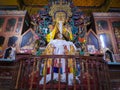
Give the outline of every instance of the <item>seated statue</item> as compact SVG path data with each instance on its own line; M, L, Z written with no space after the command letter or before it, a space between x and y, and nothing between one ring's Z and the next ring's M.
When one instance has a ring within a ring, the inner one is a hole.
M66 19L67 17L65 12L59 11L60 12L56 12L54 22L55 20L55 25L53 29L53 26L50 26L50 31L51 31L46 37L47 41L49 42L44 52L43 53L43 54L48 55L74 55L76 51L76 48L74 44L72 44L74 43L69 41L72 40L73 37L72 34L71 30L68 24L65 25L66 21ZM62 66L63 67L62 71L63 71L62 73L66 72L65 71L65 60L61 60ZM59 61L57 60L54 62L58 62ZM60 63L56 63L58 64ZM49 64L48 66L50 66ZM51 30L52 29L54 30Z
M68 15L69 15L71 14L66 11L60 10L57 11L56 10L53 16L53 20L55 24L49 26L50 32L46 37L46 39L48 43L48 44L44 52L42 53L45 55L75 55L76 51L76 48L72 41L73 38L70 26L67 24L66 24L68 20ZM66 76L65 78L66 70L66 62L65 58L61 58L61 62L60 62L58 58L55 58L53 64L53 68L52 66L52 62L53 58L52 60L51 58L47 60L47 66L45 69L45 65L43 68L43 71L41 71L43 76L45 75L45 71L47 68L47 74L46 72L47 76L46 76L47 78L46 83L50 81L52 69L53 69L54 74L58 74L59 67L59 63L61 63L61 70L60 72L61 76L62 74L61 81L65 81L66 79L65 80ZM73 59L71 58L72 59L68 59L68 67L67 67L69 72L69 76L68 74L69 79L68 84L71 85L72 85L72 82L71 82L73 79L73 71L74 73L73 64ZM42 77L42 81L41 79L40 84L43 84L44 80ZM58 77L54 77L59 75L54 75L53 80L54 78L58 80ZM51 12L53 15L52 9ZM69 9L64 8L67 10ZM68 5L67 7L69 8ZM56 9L55 7L54 10Z

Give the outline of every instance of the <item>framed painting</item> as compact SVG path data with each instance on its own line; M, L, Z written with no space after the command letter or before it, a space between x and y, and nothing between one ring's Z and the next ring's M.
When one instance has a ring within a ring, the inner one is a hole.
M106 20L100 20L96 21L97 26L97 30L101 31L104 30L110 30L108 28L108 24Z
M3 25L5 20L6 19L1 17L0 20L0 33L3 29Z
M14 30L15 25L16 23L16 19L14 18L9 18L7 22L6 28L6 32L13 32Z
M35 37L34 39L35 35L35 34L32 29L30 29L22 35L22 37L20 45L20 52L23 53L31 53L31 52L34 48Z
M99 50L100 49L99 44L98 38L97 37L95 33L94 33L92 29L90 29L87 34L87 45L94 45L97 50Z

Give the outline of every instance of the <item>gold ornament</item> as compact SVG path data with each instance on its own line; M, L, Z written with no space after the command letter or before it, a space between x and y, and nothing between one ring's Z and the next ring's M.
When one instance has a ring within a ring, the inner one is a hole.
M62 12L66 13L66 18L73 16L72 15L71 8L70 7L70 3L67 3L63 4L61 0L60 3L53 3L51 7L50 6L50 10L49 15L53 17L54 20L55 18L55 16L57 12Z

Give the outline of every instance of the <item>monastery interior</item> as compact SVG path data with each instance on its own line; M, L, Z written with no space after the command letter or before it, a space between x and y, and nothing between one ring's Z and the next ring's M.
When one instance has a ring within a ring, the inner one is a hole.
M0 90L62 90L120 90L120 5L119 0L0 0Z

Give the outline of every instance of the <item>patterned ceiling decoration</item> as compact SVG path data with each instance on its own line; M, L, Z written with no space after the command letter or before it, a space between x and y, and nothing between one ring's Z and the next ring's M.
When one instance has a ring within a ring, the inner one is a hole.
M105 0L73 0L74 5L77 6L99 6L104 3ZM30 4L35 5L47 5L48 4L48 0L24 0L22 1L26 4L24 5L32 5Z
M13 1L9 0L0 0L0 5L18 5L17 0L11 0Z
M110 7L111 8L113 9L116 8L114 9L118 8L116 9L120 8L120 4L119 2L120 0L70 0L73 1L74 6L76 6L80 7L80 9L88 13L88 14L92 12L102 12L100 11L104 12L108 11ZM22 10L27 10L31 16L32 13L33 14L37 13L40 8L49 4L48 3L49 0L12 0L12 3L11 0L0 0L0 9L6 10L7 8L10 9L11 9L12 6L13 10L15 7L17 11L18 8Z
M48 4L48 0L23 0L24 4L27 5L47 5Z
M105 0L73 0L74 4L74 5L79 6L99 6L104 3Z
M115 8L116 7L120 7L120 0L111 0L110 5L110 7L114 7Z
M0 6L7 5L5 6L10 5L18 5L18 1L22 1L25 5L34 5L43 6L48 4L48 0L0 0ZM75 6L99 6L105 2L106 1L108 0L72 0ZM110 0L110 7L120 7L120 3L119 2L120 0Z

